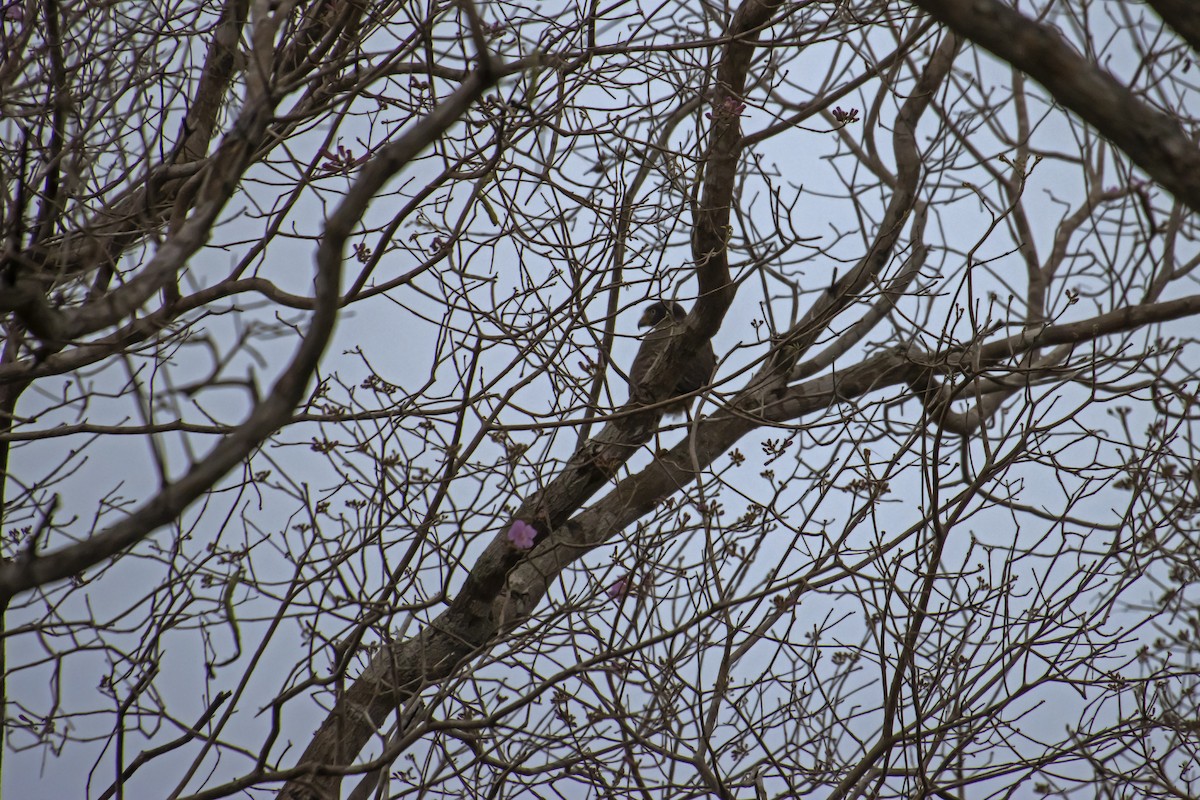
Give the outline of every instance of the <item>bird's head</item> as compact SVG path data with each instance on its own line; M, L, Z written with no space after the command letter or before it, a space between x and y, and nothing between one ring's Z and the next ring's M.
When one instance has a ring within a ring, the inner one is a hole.
M680 322L686 317L687 313L683 306L676 301L658 300L646 307L638 323L638 327L654 327L669 317L675 322Z

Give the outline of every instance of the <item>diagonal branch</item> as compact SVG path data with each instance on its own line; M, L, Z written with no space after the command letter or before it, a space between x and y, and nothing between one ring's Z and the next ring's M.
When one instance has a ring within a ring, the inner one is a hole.
M1159 15L1167 23L1187 41L1192 50L1200 54L1200 5L1192 0L1147 0L1148 3Z
M184 509L254 452L268 436L289 420L302 398L333 331L340 300L340 283L345 244L358 220L383 184L454 123L494 81L489 59L481 53L480 67L459 89L405 135L379 153L365 168L329 221L316 255L315 308L308 331L292 360L267 395L249 417L187 473L121 521L86 540L39 557L0 564L0 600L35 587L75 575L122 552L179 516ZM165 262L161 268L180 264L203 243L213 220L236 183L238 164L245 164L255 135L229 145L234 155L243 155L201 189L202 207L161 250L150 263ZM262 102L248 126L265 125L270 118L270 105Z
M952 362L955 352L927 354L901 346L880 352L844 370L792 386L781 400L771 400L768 394L747 388L731 401L729 409L698 421L693 437L685 439L636 474L626 477L603 499L576 515L514 570L510 580L515 605L514 618L530 611L565 567L625 529L679 489L695 481L701 471L763 421L785 424L894 385L911 384L930 371L930 364ZM1181 318L1200 315L1200 294L1178 300L1119 309L1077 322L1048 326L1035 333L1025 333L992 342L978 349L984 364L1017 357L1041 347L1075 345ZM1062 353L1053 353L1045 359L1062 358Z
M1058 31L1028 18L999 0L912 0L956 32L978 44L1040 82L1057 101L1081 117L1121 149L1151 177L1195 211L1200 211L1200 148L1175 119L1144 102L1108 72L1080 56ZM1174 8L1172 2L1158 3L1167 9ZM1179 5L1194 6L1189 0L1179 0ZM1195 10L1180 17L1194 18Z
M417 636L382 649L340 698L300 758L298 765L311 771L311 780L296 780L284 787L281 797L305 797L314 789L335 795L341 775L394 710L429 681L445 677L490 642L504 622L495 614L496 601L502 596L508 575L527 554L512 547L501 531L475 563L451 606ZM738 163L742 147L738 115L714 115L700 207L692 242L700 295L681 336L674 337L648 376L644 389L652 403L665 398L676 380L668 364L697 350L717 332L734 295L725 247ZM534 525L543 541L596 493L657 429L658 414L631 405L578 450L549 485L525 499L514 516ZM740 101L758 34L782 4L780 0L746 0L733 16L718 70L713 102Z
M797 363L809 350L829 323L873 284L878 282L898 243L906 220L916 210L911 229L911 241L921 242L925 223L925 206L917 200L921 174L920 152L916 143L916 129L921 117L948 74L963 42L958 36L951 34L944 37L932 55L913 91L901 106L893 135L893 150L897 168L894 189L872 245L862 259L827 292L822 294L809 310L780 340L769 355L767 364L753 380L758 383L774 383L776 394L785 392L788 382L822 368L826 358L836 357L839 344L798 368ZM884 299L843 336L843 347L861 338L890 311L897 298L886 293ZM913 269L904 268L889 288L890 293L902 291L914 277L925 256L919 244L915 249Z

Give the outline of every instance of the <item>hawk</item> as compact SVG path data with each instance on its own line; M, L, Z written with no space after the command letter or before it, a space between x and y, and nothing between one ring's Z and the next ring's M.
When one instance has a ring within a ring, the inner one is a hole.
M659 300L647 306L637 326L651 328L646 334L630 369L631 398L643 382L649 369L687 316L687 312L678 302ZM716 361L711 342L707 342L688 361L673 370L679 377L669 398L681 398L662 409L669 416L681 416L686 414L694 399L693 393L710 383L715 370Z

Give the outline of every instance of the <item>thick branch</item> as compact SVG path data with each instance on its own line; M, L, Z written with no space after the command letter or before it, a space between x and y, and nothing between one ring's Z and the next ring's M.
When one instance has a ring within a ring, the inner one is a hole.
M1187 41L1191 49L1200 53L1200 5L1193 0L1147 0L1149 4L1160 16L1167 23Z
M1076 344L1094 340L1103 336L1134 330L1145 326L1200 314L1200 295L1191 295L1175 300L1120 308L1089 319L1026 331L1004 339L988 343L980 348L980 360L984 363L994 363L1032 349L1067 344Z
M1193 210L1200 211L1200 150L1174 118L1141 101L1132 91L1107 72L1079 55L1057 31L1030 19L998 0L913 0L956 32L980 45L1040 82L1059 103L1069 108L1124 151L1134 163ZM1191 0L1176 0L1180 4L1192 8ZM1164 2L1164 9L1173 7L1172 2ZM1194 10L1185 16L1194 18Z
M710 310L730 305L734 288L729 280L727 245L730 234L730 212L738 164L742 150L739 107L742 102L750 63L760 30L782 3L777 0L748 0L739 7L730 24L731 41L725 47L717 72L717 80L710 99L713 107L709 146L704 165L704 180L698 217L693 232L692 247L699 285L698 334L709 339L719 326L722 315L714 320Z

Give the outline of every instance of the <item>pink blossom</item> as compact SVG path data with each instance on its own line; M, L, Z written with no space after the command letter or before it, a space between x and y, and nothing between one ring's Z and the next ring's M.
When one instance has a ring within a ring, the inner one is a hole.
M721 119L728 120L735 119L743 115L746 105L736 98L727 96L717 103L714 103L712 112L706 113L706 118L717 120Z
M609 597L615 600L623 597L628 594L630 587L629 577L627 574L610 585L606 591Z
M536 529L528 523L522 520L516 520L511 526L507 533L507 538L514 547L520 550L527 550L533 547L537 534Z
M852 108L848 110L844 110L840 107L835 107L831 113L837 123L845 124L859 121L858 117L859 109Z

